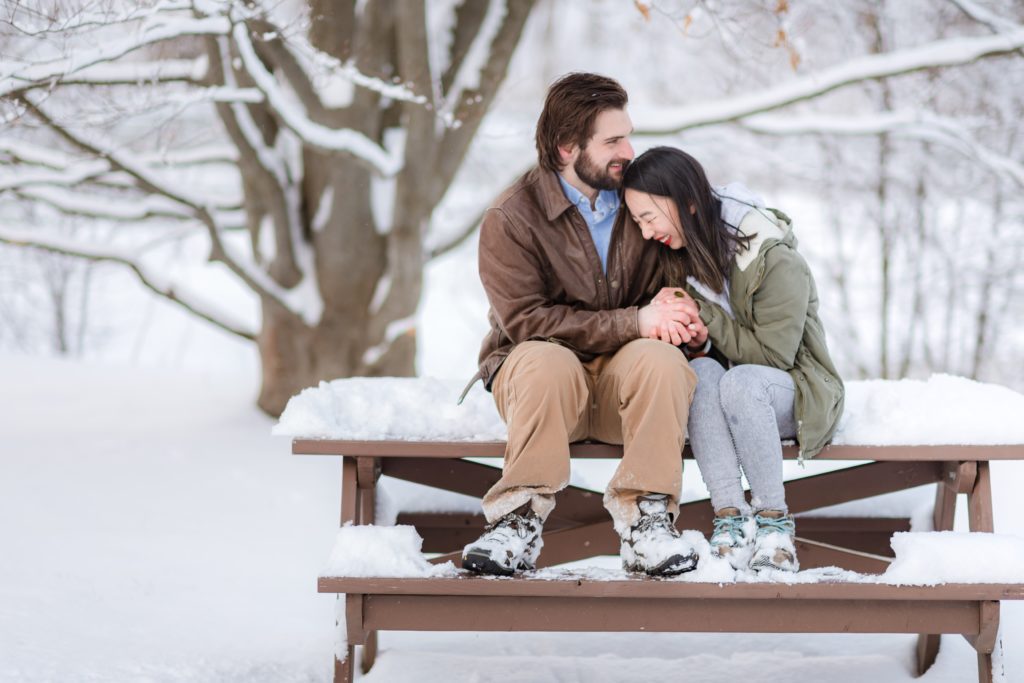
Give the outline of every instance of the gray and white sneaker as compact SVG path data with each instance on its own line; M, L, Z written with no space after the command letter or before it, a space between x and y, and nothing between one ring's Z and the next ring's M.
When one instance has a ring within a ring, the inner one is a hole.
M542 521L527 504L505 515L486 528L484 534L474 542L465 547L462 558L462 567L476 573L507 576L513 575L517 571L527 571L535 568L537 558L543 545L542 532Z
M752 553L752 540L755 536L756 526L754 519L749 515L741 515L739 509L734 507L728 507L717 511L713 523L715 527L709 542L712 555L728 560L734 569L748 568Z
M621 539L620 554L625 570L632 572L644 573L654 576L671 576L694 570L699 556L693 546L684 539L674 525L672 517L668 511L668 496L661 494L648 494L637 498L637 503L640 509L640 518Z
M754 517L757 527L752 556L749 567L755 571L769 569L796 572L799 568L794 542L795 524L793 517L778 510L764 510L756 513Z

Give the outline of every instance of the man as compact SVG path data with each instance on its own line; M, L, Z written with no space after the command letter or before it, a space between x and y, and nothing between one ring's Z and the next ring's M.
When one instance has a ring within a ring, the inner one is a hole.
M587 438L624 445L624 454L603 498L621 538L621 554L625 568L654 575L673 575L694 569L698 557L674 526L682 475L681 450L696 376L675 344L689 342L699 318L691 300L649 304L658 289L657 245L648 242L620 208L619 189L625 167L635 155L628 139L632 131L625 90L611 78L575 72L560 79L550 87L535 135L540 164L507 190L486 213L480 236L479 273L490 303L490 332L482 344L479 372L509 430L502 477L483 498L483 510L489 524L484 535L464 549L463 566L475 572L506 575L533 568L541 548L542 524L555 505L554 494L569 484L569 443ZM643 333L656 334L666 340L647 339Z

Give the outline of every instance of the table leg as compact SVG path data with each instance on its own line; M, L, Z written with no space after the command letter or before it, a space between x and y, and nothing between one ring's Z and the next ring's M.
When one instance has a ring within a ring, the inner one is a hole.
M340 522L342 526L348 523L359 524L360 507L359 503L360 493L357 483L357 464L355 459L350 457L342 457L342 476ZM355 647L352 643L347 646L347 653L344 660L334 659L334 683L354 683L354 671ZM335 628L348 628L348 622L344 626L336 621ZM346 602L346 609L343 613L350 612L350 607ZM337 600L343 600L345 595L338 595ZM346 622L351 618L346 614Z
M992 491L990 467L987 461L977 462L977 474L972 491L968 495L969 523L971 531L986 532L994 532L994 524L992 502Z
M375 510L376 490L377 482L381 474L381 466L379 458L361 457L357 459L356 474L359 497L358 508L359 518L357 524L374 524L376 520ZM374 664L378 648L378 635L376 631L366 631L363 636L361 666L362 673L368 673Z
M353 683L354 679L354 654L355 650L354 646L347 647L347 655L345 660L340 661L335 657L334 664L334 672L333 683Z
M959 466L955 463L948 463L944 469L945 473L944 479L936 485L936 494L933 515L933 530L944 531L953 530L957 495L961 487L973 481L974 471L973 467ZM919 634L916 652L917 666L917 675L923 675L935 662L941 644L941 634Z
M992 660L991 653L979 653L977 654L978 668L978 677L979 683L993 683Z
M341 522L342 527L349 522L358 524L360 490L357 484L357 464L354 458L346 456L342 458Z
M934 664L940 647L941 639L941 634L919 634L918 638L916 655L917 663L917 675L921 676Z
M977 465L977 475L973 489L968 495L969 523L970 530L976 532L994 532L994 518L992 504L992 491L990 467L988 461L979 461ZM993 679L991 653L994 646L999 623L999 602L983 604L981 619L981 633L972 643L978 651L977 657L978 661L979 683L992 683Z
M371 631L367 633L365 642L362 650L361 671L365 674L369 672L375 662L378 648L378 631Z

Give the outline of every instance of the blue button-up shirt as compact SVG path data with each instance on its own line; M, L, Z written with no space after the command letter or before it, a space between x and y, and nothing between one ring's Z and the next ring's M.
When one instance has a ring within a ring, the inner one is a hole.
M593 208L591 208L590 200L578 190L569 184L559 173L558 177L567 198L577 207L587 224L602 264L602 269L607 272L607 259L612 231L616 216L620 206L620 201L618 193L612 190L600 190Z

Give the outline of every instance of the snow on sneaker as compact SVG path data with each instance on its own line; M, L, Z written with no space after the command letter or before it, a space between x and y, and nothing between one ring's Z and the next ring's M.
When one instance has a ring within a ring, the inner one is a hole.
M640 518L621 539L620 554L625 570L633 572L642 572L654 576L671 576L695 570L698 556L693 546L683 538L675 527L667 506L667 496L660 494L651 494L636 498L640 511Z
M734 569L746 568L750 561L752 550L751 540L755 535L756 526L753 518L748 515L741 515L739 509L729 507L718 511L713 521L714 529L709 542L712 555L728 560Z
M799 567L794 544L795 524L792 516L774 510L757 512L754 517L757 527L752 558L749 567L754 570L772 569L793 572L798 571Z
M509 576L518 571L527 571L535 568L536 560L543 545L542 532L542 521L528 504L503 516L493 524L487 527L484 534L476 541L466 546L463 555L463 568L477 573Z

